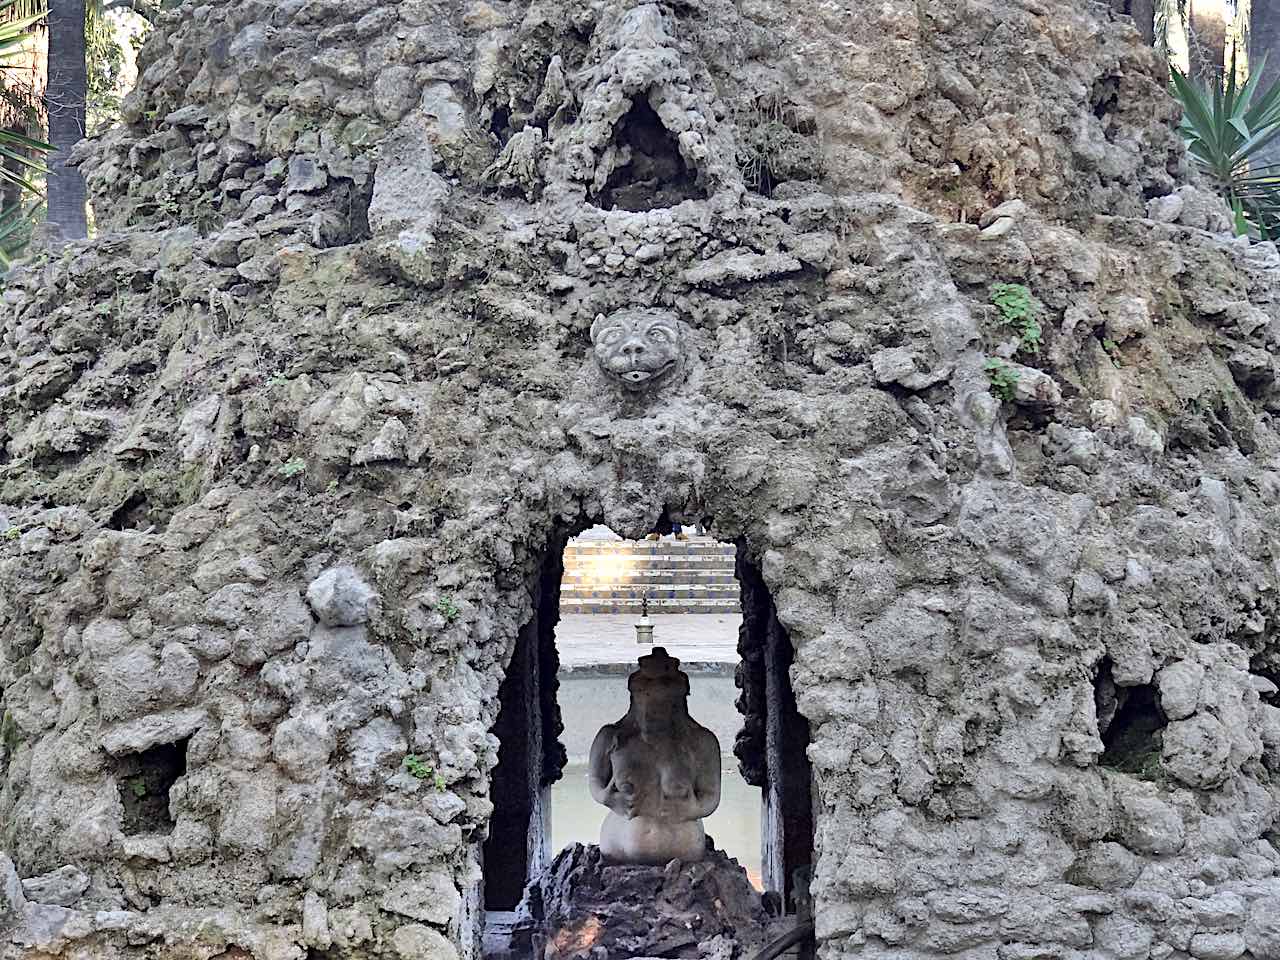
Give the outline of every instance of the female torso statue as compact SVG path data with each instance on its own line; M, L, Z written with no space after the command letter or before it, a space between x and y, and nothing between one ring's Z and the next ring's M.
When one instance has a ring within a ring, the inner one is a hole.
M716 736L688 716L688 678L661 646L639 660L639 669L629 677L630 707L625 717L600 729L591 748L589 778L592 797L610 809L601 830L600 848L605 857L614 862L661 865L673 859L689 862L701 860L705 851L705 835L701 821L719 806L721 750Z

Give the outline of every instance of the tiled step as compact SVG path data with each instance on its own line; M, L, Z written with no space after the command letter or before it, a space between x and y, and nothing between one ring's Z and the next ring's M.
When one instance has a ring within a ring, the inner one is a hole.
M730 600L701 601L685 600L650 600L648 607L650 614L733 614L741 611L737 598ZM640 615L642 608L641 599L619 599L603 602L568 600L561 598L560 614L599 614Z
M561 602L568 600L606 602L618 599L634 599L639 600L646 596L652 601L657 599L730 600L736 603L739 599L739 591L735 588L724 587L702 588L695 586L672 585L650 586L634 586L620 585L614 587L583 589L561 587Z
M737 580L731 571L705 570L647 570L629 571L625 578L620 579L613 575L602 577L599 572L591 569L565 569L563 583L587 586L595 584L655 584L677 580L685 584L719 584L736 585Z
M678 541L667 539L656 541L575 541L566 548L560 602L563 613L638 613L647 596L651 612L678 613L731 613L739 610L739 587L735 575L735 547L707 540Z
M736 552L734 546L708 541L691 540L687 541L661 540L654 541L572 542L565 548L565 556L590 555L603 553L637 555L643 554L724 556L732 562Z

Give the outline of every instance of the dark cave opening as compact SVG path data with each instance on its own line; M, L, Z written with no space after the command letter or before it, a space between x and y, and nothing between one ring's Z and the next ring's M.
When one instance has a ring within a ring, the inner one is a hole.
M599 197L600 208L641 212L671 207L690 199L705 199L706 194L698 184L696 172L690 169L681 155L676 137L665 126L647 100L637 99L614 130L614 145L629 158L613 171Z
M1105 658L1099 666L1095 686L1095 704L1104 750L1099 762L1103 766L1151 780L1159 775L1161 768L1162 732L1168 721L1160 706L1157 690L1153 685L1117 686L1113 680L1111 658Z
M150 521L150 505L147 497L141 490L135 490L122 504L113 511L107 522L107 527L112 530L120 531L132 529L138 529L148 525Z
M560 657L556 645L556 628L561 616L561 586L565 571L565 549L573 535L590 525L563 526L551 537L538 574L534 615L521 631L499 692L499 715L492 732L499 738L499 759L491 780L492 812L482 854L482 883L475 903L485 921L483 954L490 958L507 957L515 911L525 893L527 882L549 867L557 851L551 849L551 786L561 778L569 755L560 739L564 730L558 698ZM807 756L809 725L798 711L789 676L794 652L756 562L751 559L744 540L733 545L734 567L742 619L736 644L740 658L733 680L740 692L735 704L742 726L732 746L745 782L759 789L761 879L768 907L778 915L793 913L807 905L809 876L815 850L812 775ZM671 526L665 515L656 532L669 533ZM625 712L625 701L615 711Z
M170 789L186 772L186 759L188 739L173 743L158 745L140 753L123 756L118 761L116 777L120 797L124 810L122 830L125 835L153 834L171 834L175 825L170 812Z

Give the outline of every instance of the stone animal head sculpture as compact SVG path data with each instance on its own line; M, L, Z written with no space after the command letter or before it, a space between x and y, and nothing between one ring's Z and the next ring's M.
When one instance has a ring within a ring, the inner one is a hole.
M629 392L645 391L673 378L682 364L683 346L679 321L672 313L656 309L622 310L607 316L599 314L591 327L591 337L597 362L603 372Z

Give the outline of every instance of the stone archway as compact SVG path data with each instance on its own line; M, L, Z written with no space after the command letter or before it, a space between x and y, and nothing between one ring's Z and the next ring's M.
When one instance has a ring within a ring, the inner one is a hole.
M534 616L521 630L499 692L500 706L493 731L499 742L498 761L490 780L493 805L483 852L483 903L487 914L511 912L523 894L526 883L547 867L554 852L549 846L548 788L561 776L566 751L558 739L562 726L556 695L558 660L555 636L564 547L572 536L594 523L559 528L547 548L538 575ZM796 900L808 898L808 876L814 864L812 776L806 754L809 741L808 724L798 712L789 674L795 652L745 540L738 540L735 565L740 588L743 621L738 642L740 659L736 675L743 726L733 747L747 783L762 790L763 821L760 841L765 889L776 892L782 909L793 913Z

